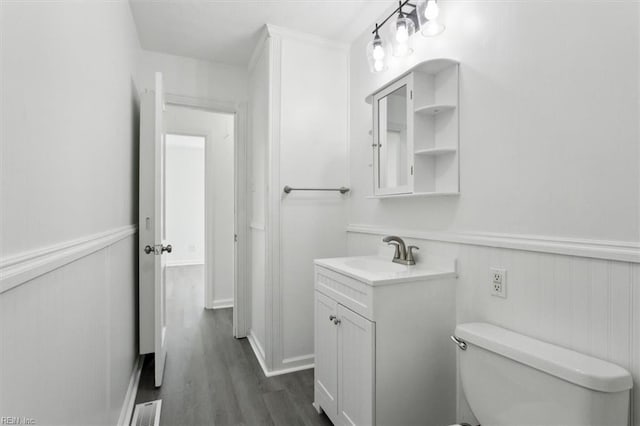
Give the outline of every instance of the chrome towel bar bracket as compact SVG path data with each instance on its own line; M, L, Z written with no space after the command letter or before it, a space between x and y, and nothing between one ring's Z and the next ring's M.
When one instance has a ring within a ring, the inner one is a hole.
M350 189L346 187L334 188L293 188L287 185L283 189L284 193L289 193L292 191L334 191L342 193L340 194L345 194L350 191Z

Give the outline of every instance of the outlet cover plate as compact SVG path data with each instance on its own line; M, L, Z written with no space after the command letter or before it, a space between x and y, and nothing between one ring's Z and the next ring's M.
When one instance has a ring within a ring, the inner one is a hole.
M506 277L506 269L502 268L490 268L490 273L491 295L494 296L503 298L507 298L506 291L507 282Z

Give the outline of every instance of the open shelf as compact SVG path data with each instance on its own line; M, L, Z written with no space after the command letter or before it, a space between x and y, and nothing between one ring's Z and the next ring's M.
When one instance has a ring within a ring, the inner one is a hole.
M459 195L459 192L415 192L411 193L399 194L379 195L366 196L367 199L379 199L402 198L410 198L425 197L448 196L455 196Z
M415 155L434 156L438 156L440 155L456 153L458 149L454 148L448 148L445 147L441 148L432 148L416 150L414 153Z
M430 115L436 115L442 112L450 111L456 108L456 105L440 104L434 104L432 105L428 105L420 107L415 109L415 113L419 114Z

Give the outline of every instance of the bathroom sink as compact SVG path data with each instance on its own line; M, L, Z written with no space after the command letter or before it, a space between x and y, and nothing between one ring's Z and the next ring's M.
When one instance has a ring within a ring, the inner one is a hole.
M431 258L431 262L407 266L393 263L391 259L375 256L358 256L323 259L316 259L315 264L364 282L372 286L393 284L421 280L438 279L456 276L455 261Z
M408 266L391 262L387 259L383 259L379 257L351 257L349 258L344 258L344 265L357 270L366 271L373 273L396 273L407 272Z

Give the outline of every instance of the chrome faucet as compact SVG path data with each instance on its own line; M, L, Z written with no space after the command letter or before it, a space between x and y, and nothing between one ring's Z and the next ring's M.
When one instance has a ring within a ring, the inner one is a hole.
M404 241L400 237L394 236L387 236L383 238L383 242L385 242L391 245L395 246L395 251L393 259L393 262L405 265L415 265L415 262L413 254L413 250L418 250L420 249L416 246L411 245L406 248Z

